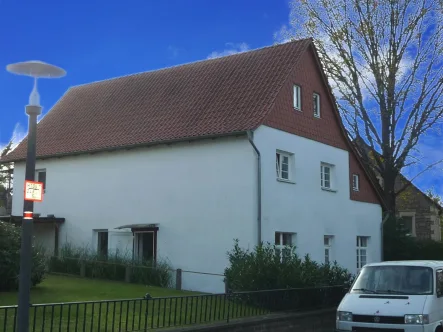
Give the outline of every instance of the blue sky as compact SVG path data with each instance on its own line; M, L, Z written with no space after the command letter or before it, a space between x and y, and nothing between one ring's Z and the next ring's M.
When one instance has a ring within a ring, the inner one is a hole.
M288 22L290 12L287 0L225 0L221 1L201 0L133 0L129 1L103 0L58 1L54 0L0 0L0 95L1 99L0 124L0 147L8 142L14 132L21 138L27 131L27 118L24 111L33 82L27 78L6 73L5 66L10 63L37 59L63 67L69 75L59 80L42 80L39 85L43 113L47 112L70 86L194 61L242 50L253 49L273 44L275 33ZM418 179L417 184L424 189L436 184L434 176L428 175Z

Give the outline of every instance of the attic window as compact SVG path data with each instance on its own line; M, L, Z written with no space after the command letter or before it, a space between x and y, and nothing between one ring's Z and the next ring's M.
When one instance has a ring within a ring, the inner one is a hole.
M301 110L301 90L300 86L296 85L294 85L293 90L293 106L295 110Z
M314 107L313 112L315 117L320 118L320 95L316 93L314 93L313 96L313 105Z

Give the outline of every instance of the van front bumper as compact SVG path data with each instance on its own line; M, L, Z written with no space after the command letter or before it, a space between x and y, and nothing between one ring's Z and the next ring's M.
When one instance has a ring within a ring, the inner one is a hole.
M389 324L360 323L358 322L341 322L341 321L337 323L335 331L338 332L349 332L353 331L358 332L377 332L378 330L382 331L403 332L435 332L436 324L423 325Z

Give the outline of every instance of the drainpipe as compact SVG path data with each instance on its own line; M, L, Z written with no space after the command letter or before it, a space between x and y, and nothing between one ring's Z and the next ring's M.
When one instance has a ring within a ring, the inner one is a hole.
M260 245L262 241L262 228L261 201L261 157L260 152L256 146L253 141L253 133L252 131L248 131L248 139L250 143L254 149L257 155L257 176L258 174L257 183L258 188L257 191L257 244Z
M383 263L384 259L384 238L383 240L384 232L384 225L385 223L388 219L390 215L389 212L388 212L383 219L381 225L380 229L381 239L381 260Z

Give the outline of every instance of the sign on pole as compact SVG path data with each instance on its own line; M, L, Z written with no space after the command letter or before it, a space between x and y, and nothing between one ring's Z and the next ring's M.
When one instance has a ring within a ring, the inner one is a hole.
M27 201L32 201L41 202L43 199L43 183L41 182L30 181L26 180L25 182L25 186L24 199Z

